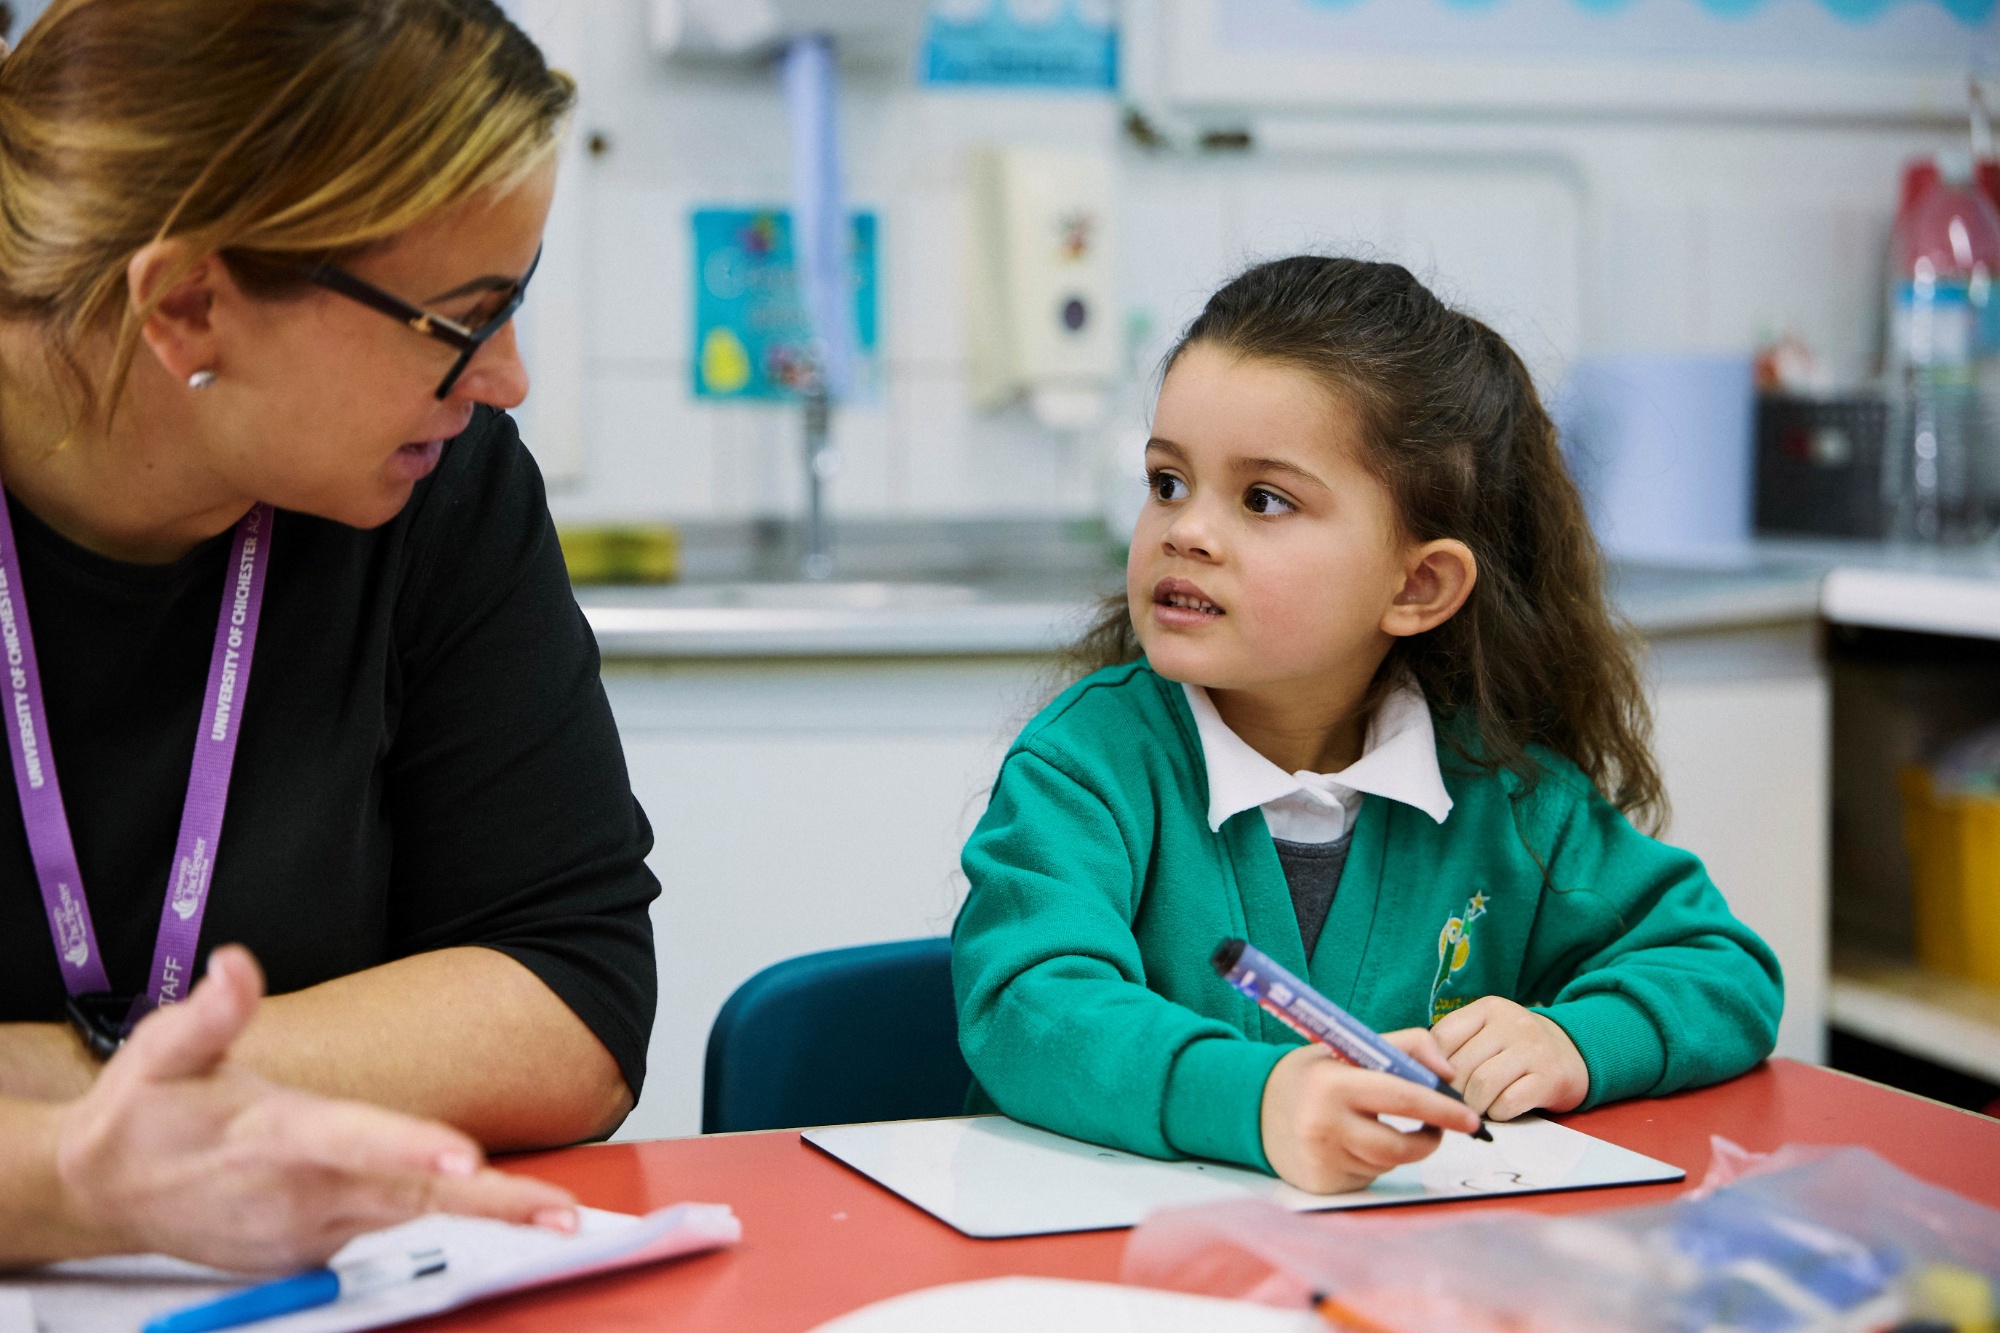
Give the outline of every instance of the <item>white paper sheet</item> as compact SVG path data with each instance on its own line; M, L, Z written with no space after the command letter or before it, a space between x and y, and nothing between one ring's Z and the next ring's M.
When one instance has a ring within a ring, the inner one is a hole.
M988 1238L1129 1227L1156 1209L1255 1196L1296 1211L1350 1209L1478 1196L1508 1195L1680 1180L1683 1170L1535 1116L1490 1125L1492 1144L1450 1132L1429 1159L1388 1172L1366 1190L1331 1196L1311 1195L1258 1172L1202 1161L1163 1162L1067 1138L994 1115L821 1128L804 1132L804 1139L967 1235Z
M32 1302L26 1292L0 1291L0 1333L36 1333L36 1318Z
M55 1265L28 1273L0 1275L0 1293L31 1301L39 1333L132 1333L159 1313L218 1297L244 1284L247 1279L160 1256L126 1256Z
M1311 1333L1328 1327L1310 1312L1281 1310L1245 1302L1110 1284L1046 1278L1010 1277L934 1287L881 1301L822 1324L812 1333L1018 1333L1032 1328L1037 1333Z
M725 1205L682 1204L640 1217L585 1208L577 1234L570 1236L483 1219L433 1215L356 1238L333 1259L336 1265L386 1252L437 1247L446 1251L446 1272L252 1326L259 1333L352 1333L432 1314L502 1293L723 1247L740 1239L741 1225ZM131 1333L156 1316L208 1300L245 1285L243 1278L157 1256L135 1256L59 1264L14 1278L0 1278L0 1301L13 1291L30 1296L42 1333Z

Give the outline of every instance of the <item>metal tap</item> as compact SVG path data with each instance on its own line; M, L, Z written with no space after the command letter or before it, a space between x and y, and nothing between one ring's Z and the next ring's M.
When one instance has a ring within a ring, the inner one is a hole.
M803 393L804 413L804 455L807 502L802 573L806 580L821 581L831 578L834 570L831 537L826 510L826 487L839 469L839 455L830 442L831 403L824 384L816 379Z

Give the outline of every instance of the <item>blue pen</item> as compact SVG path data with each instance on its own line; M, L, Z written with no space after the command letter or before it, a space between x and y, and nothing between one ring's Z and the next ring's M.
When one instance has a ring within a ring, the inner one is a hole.
M1211 958L1213 965L1226 981L1280 1021L1307 1038L1327 1046L1339 1057L1366 1070L1390 1073L1464 1103L1461 1095L1437 1076L1246 941L1226 938ZM1472 1137L1491 1142L1491 1135L1483 1123Z
M359 1261L336 1268L322 1268L251 1287L225 1297L164 1315L146 1324L143 1333L210 1333L312 1308L444 1271L447 1265L442 1249L433 1248Z

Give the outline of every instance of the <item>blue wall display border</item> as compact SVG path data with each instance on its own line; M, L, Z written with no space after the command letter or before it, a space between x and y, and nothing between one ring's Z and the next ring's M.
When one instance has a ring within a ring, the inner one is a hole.
M928 85L1001 86L1055 89L1110 90L1117 86L1118 34L1109 6L1072 0L1041 0L1031 7L1042 11L1031 19L1020 17L1018 0L954 0L931 9L919 61L919 77Z

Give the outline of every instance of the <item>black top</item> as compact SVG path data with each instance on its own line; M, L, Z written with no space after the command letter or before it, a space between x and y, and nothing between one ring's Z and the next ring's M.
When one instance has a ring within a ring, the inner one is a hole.
M1286 878L1308 960L1312 957L1330 910L1352 841L1351 827L1340 839L1327 843L1301 843L1272 838Z
M273 992L291 991L412 954L460 945L492 946L526 965L577 1013L614 1056L637 1097L658 988L647 907L659 886L644 864L652 833L631 792L591 633L573 597L537 470L507 416L482 408L395 520L369 532L287 511L276 515L261 621L198 963L216 943L243 942L260 958ZM225 532L168 566L133 565L99 556L64 539L9 497L47 704L50 739L92 915L114 991L144 991L187 784L231 537ZM61 1021L65 997L9 771L0 786L0 1021Z

